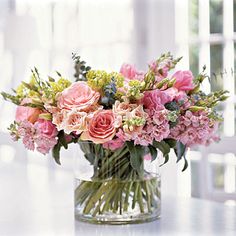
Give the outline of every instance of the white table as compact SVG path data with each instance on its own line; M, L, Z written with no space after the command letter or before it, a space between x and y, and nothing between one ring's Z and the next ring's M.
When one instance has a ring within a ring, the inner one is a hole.
M226 236L231 235L236 235L236 207L221 204L202 200L178 198L163 197L162 212L162 218L157 221L149 223L137 225L112 226L104 225L92 225L75 221L73 215L73 174L69 172L64 171L62 167L58 167L54 170L49 171L46 167L31 164L27 166L15 163L4 163L0 162L0 236L9 236L13 235L20 236L32 236L63 235L68 236L72 235L87 236L143 236L162 235L166 236L171 235L222 235Z

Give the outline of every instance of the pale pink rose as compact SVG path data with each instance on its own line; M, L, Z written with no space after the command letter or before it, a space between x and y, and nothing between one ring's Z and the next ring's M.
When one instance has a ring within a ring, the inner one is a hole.
M52 114L52 123L56 125L58 131L63 130L65 127L65 123L67 115L69 111L62 109L64 110L61 110L57 111Z
M49 138L53 138L57 136L58 132L55 125L50 121L48 120L43 119L39 119L34 125L35 128L40 135L41 136Z
M87 116L87 113L85 112L79 112L75 110L71 110L73 111L68 112L64 125L64 131L66 134L70 134L71 132L75 132L76 135L80 134L81 132L86 130L87 126L86 120Z
M137 73L135 66L133 65L128 64L124 63L121 67L120 69L120 73L126 78L130 79L130 80L134 79Z
M124 143L125 143L122 139L118 138L116 138L103 144L103 148L109 149L113 151L114 151L122 147L123 147Z
M100 94L88 86L86 82L82 81L81 81L73 83L70 87L67 88L59 95L58 100L58 105L59 109L64 109L68 110L77 109L77 111L91 111L92 108L93 110L95 105L96 106L98 101L100 97Z
M36 122L38 118L40 113L42 113L41 109L35 108L24 106L23 105L31 102L31 99L26 99L26 98L22 100L21 105L17 107L16 112L15 118L16 122L21 122L25 120L30 121L28 122L34 123Z
M176 81L173 86L174 87L180 91L188 91L193 89L194 87L193 80L194 78L191 71L176 71L173 76L171 77L176 79Z
M126 115L129 111L130 112L138 106L135 104L131 104L127 101L123 102L121 102L117 100L116 100L114 105L113 106L112 111L113 109L113 113L117 116L122 116L122 117Z
M81 133L81 140L88 140L93 141L93 142L98 144L102 144L111 140L112 140L115 135L116 131L116 130L121 124L121 122L116 120L115 117L114 113L110 110L102 110L95 114L93 118L90 121L88 125L88 130Z

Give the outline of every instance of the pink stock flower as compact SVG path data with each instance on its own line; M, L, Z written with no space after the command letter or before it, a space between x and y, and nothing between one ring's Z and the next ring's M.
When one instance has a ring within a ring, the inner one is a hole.
M76 109L78 111L89 111L95 107L93 106L97 105L97 103L100 97L100 93L97 92L93 90L88 86L86 82L81 81L73 83L70 87L67 88L59 95L58 100L58 105L59 109L63 109L68 110Z
M36 149L35 148L34 140L34 136L36 132L36 129L35 129L33 124L30 122L26 120L25 120L21 122L18 128L18 134L22 139L23 143L27 149L32 150Z
M115 151L117 149L121 148L124 144L125 142L121 139L117 137L117 138L114 139L105 143L103 143L103 147L107 149L109 149L113 151Z
M38 118L40 113L42 113L41 109L35 108L24 106L23 105L31 102L31 99L25 98L24 100L23 98L21 105L17 107L16 112L15 118L16 122L21 122L25 120L30 121L28 122L34 123L36 122Z
M53 124L49 121L48 121L40 119L34 124L33 124L26 120L21 122L19 125L18 131L18 135L22 138L23 143L27 149L34 151L36 146L38 151L44 154L48 153L57 143L57 141L56 137L58 133L58 132Z
M191 71L176 71L173 76L171 77L176 79L176 81L173 86L174 87L180 91L188 91L193 89L194 87L193 80L194 78Z
M151 61L149 64L149 68L154 72L157 77L157 80L158 82L163 79L167 77L168 73L168 72L170 69L167 61L164 61L159 64L158 65L157 61Z
M88 125L88 130L81 133L81 140L88 140L93 141L93 142L98 144L102 144L111 140L112 140L115 135L116 131L116 130L121 124L121 120L116 120L114 113L110 110L102 110L95 114L93 118L90 121Z
M35 142L37 146L37 151L38 151L43 154L45 155L45 154L49 153L49 151L57 144L57 140L54 136L54 138L50 138L42 136L41 137L40 135L35 137Z
M207 117L207 113L203 111L198 112L194 112L188 111L184 115L180 117L177 126L176 126L171 129L170 138L173 138L180 141L184 144L189 147L200 144L201 145L207 145L213 141L215 141L219 138L216 134L216 130L218 129L218 122L216 122Z

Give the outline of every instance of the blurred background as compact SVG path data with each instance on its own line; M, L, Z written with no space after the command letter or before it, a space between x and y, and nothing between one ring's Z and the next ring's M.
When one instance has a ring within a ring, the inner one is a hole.
M204 82L202 90L208 92L223 88L229 90L231 96L224 105L219 108L225 119L221 129L222 141L207 148L202 148L189 151L187 155L190 164L188 170L182 173L183 162L176 165L174 158L162 168L162 188L164 194L203 198L223 202L229 205L236 205L236 140L235 91L236 85L235 78L236 56L236 0L111 0L34 0L0 0L0 90L10 91L10 88L17 86L21 81L29 79L30 69L36 66L42 75L54 75L57 70L64 76L73 80L74 69L71 53L76 52L94 68L100 68L110 70L118 70L123 62L129 62L136 65L140 69L147 69L147 62L158 57L163 52L171 51L175 56L184 56L178 67L182 69L191 69L196 76L202 69L205 64L208 72L212 80ZM28 179L40 176L39 183L45 185L48 180L50 171L64 172L72 175L73 164L71 151L62 153L62 167L57 166L49 155L45 157L39 154L26 151L21 143L13 143L6 129L14 118L15 106L0 99L0 175L5 171L11 171L11 165L23 165L27 174Z

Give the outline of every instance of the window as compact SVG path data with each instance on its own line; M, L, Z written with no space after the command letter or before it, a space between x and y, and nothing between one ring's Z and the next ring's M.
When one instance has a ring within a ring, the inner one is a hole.
M235 87L236 89L235 75L236 61L235 57L236 35L236 0L189 0L189 38L188 42L189 48L189 66L195 75L201 72L203 65L207 65L207 71L211 78L210 83L206 81L202 88L207 92L225 88L229 91L230 97L223 107L218 108L222 113L224 117L224 122L222 130L223 140L226 139L227 141L217 144L216 149L212 148L203 148L199 158L193 159L191 163L192 171L192 195L195 196L213 199L220 201L225 201L228 199L236 199L235 180L236 176L235 167L235 161L236 147L229 150L230 143L236 143L235 135L236 117L235 115L236 101Z

